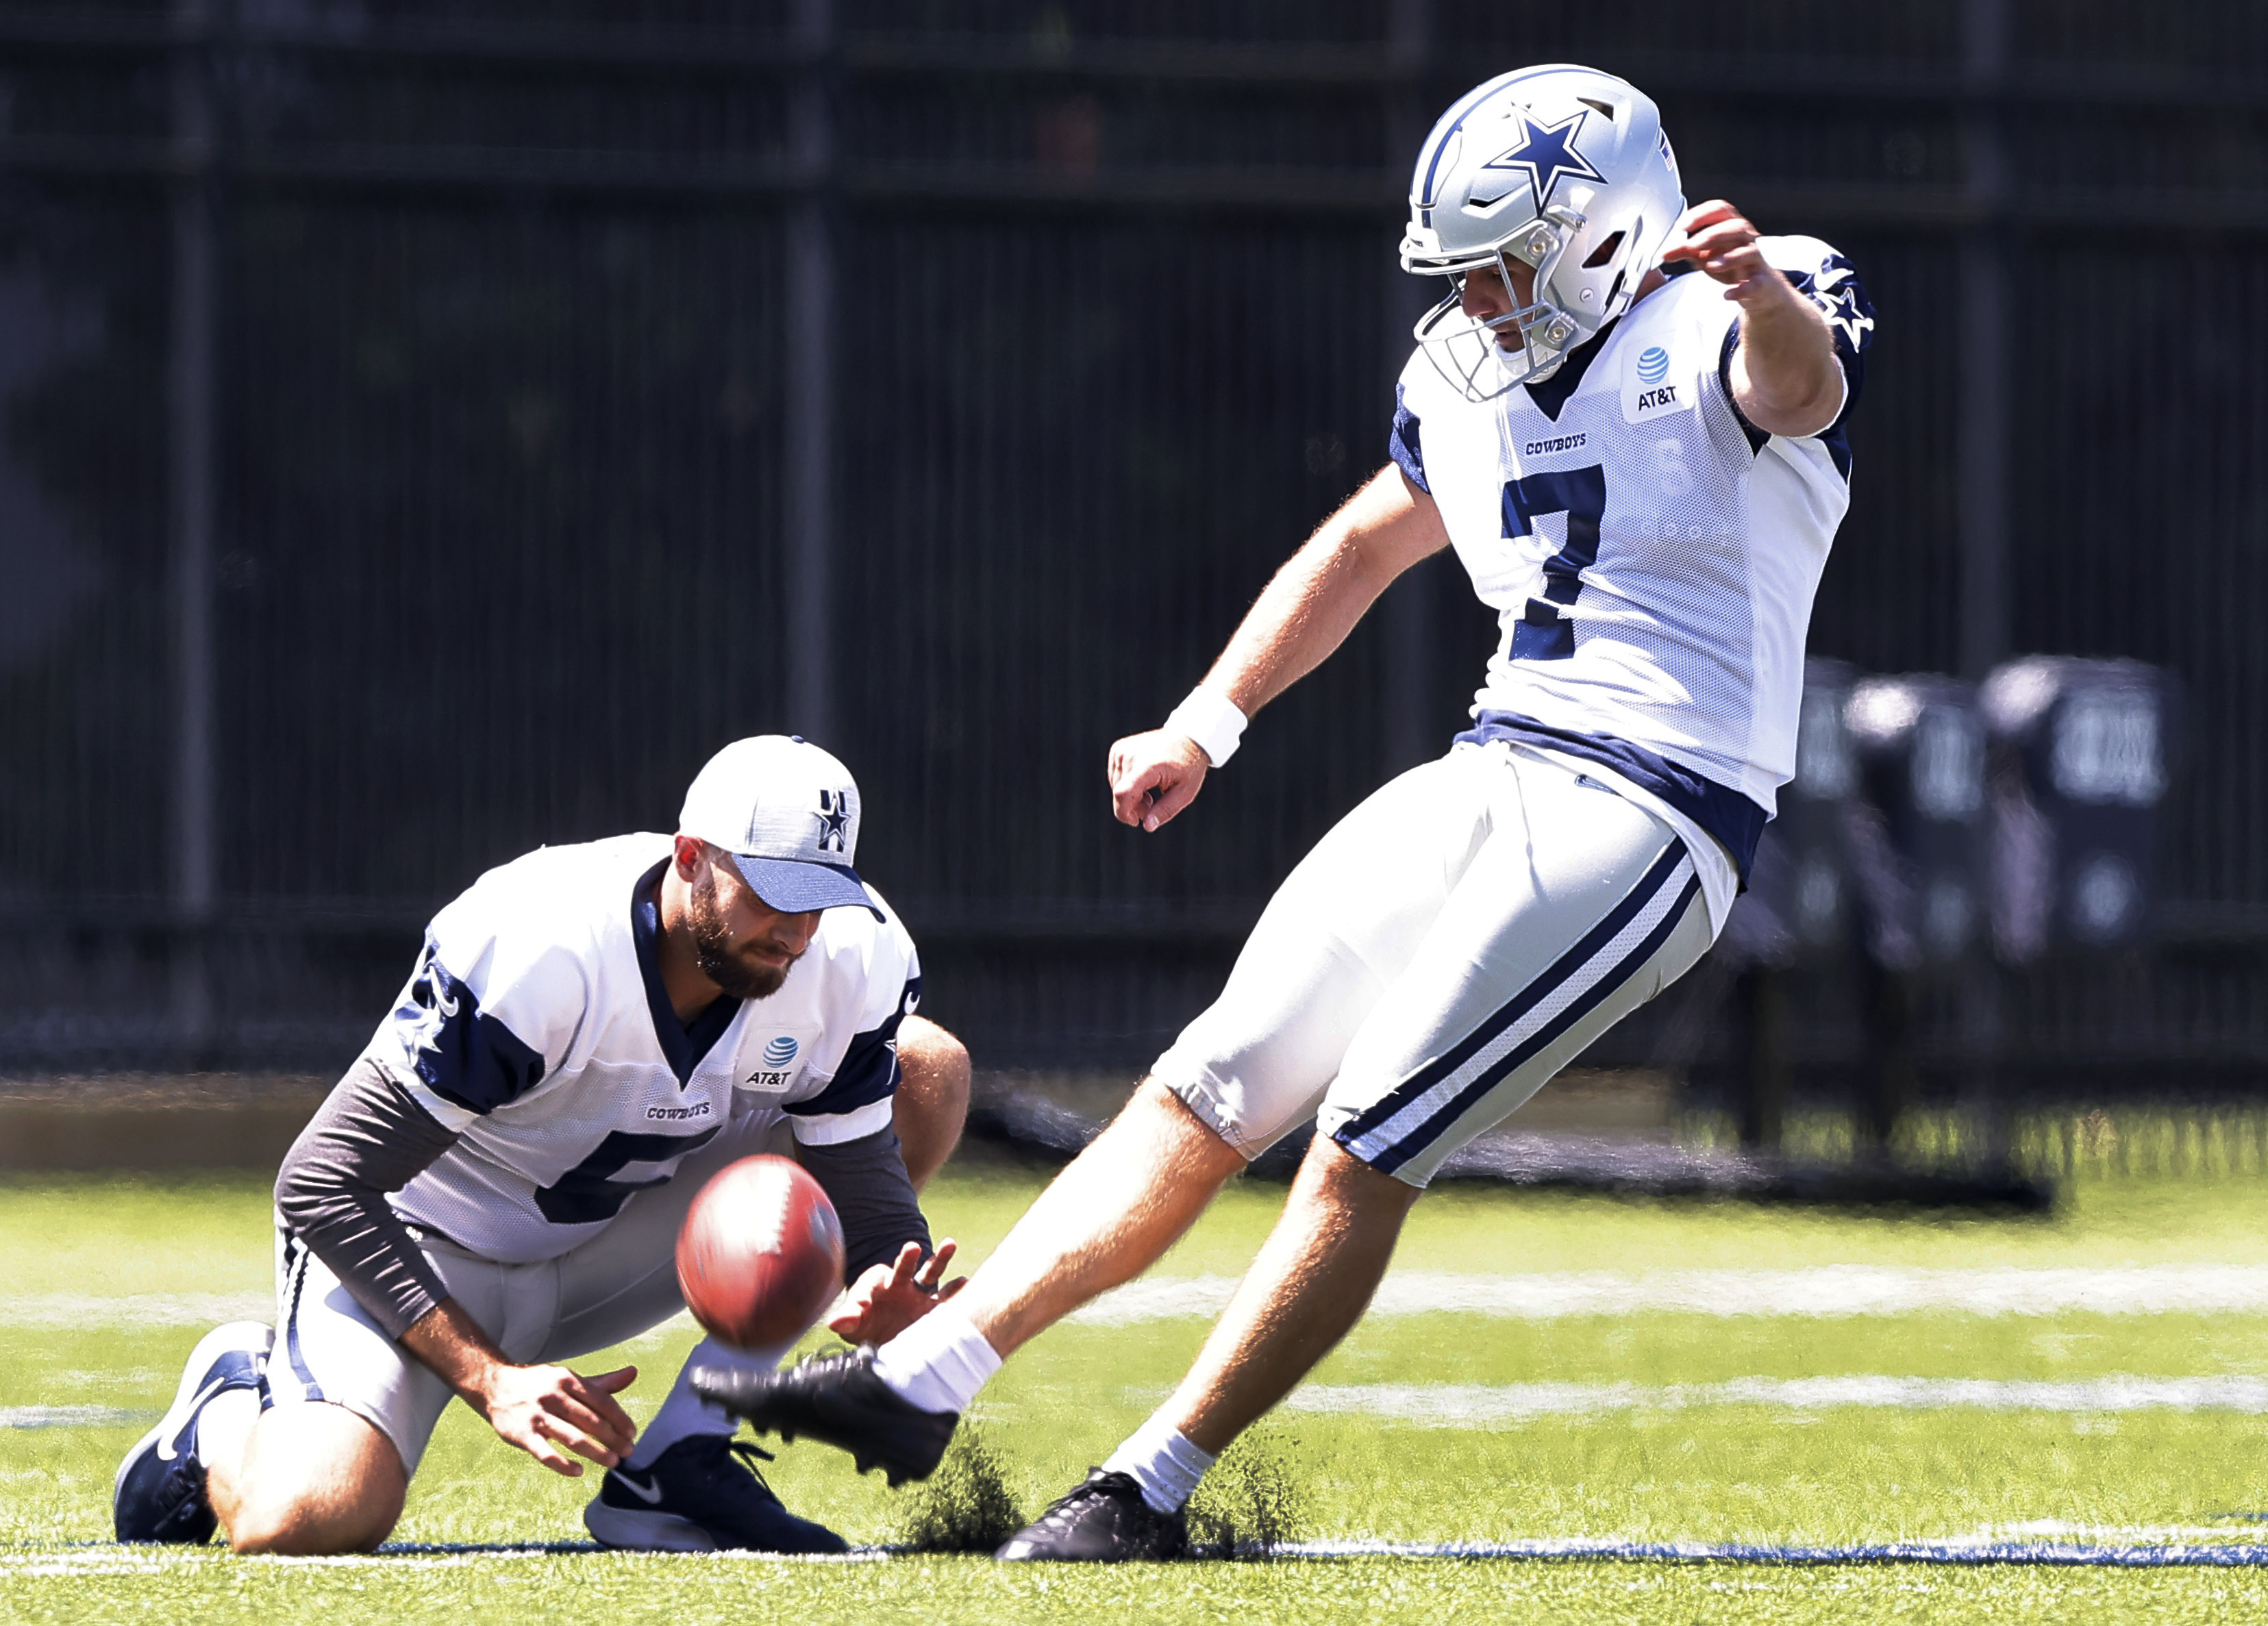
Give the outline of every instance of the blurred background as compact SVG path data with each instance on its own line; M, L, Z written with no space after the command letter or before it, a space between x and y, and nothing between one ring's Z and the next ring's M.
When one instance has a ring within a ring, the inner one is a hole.
M1191 816L1147 839L1108 820L1101 770L1111 739L1155 724L1195 681L1276 563L1382 460L1392 383L1432 288L1395 265L1409 162L1439 108L1488 74L1557 58L1621 72L1660 100L1691 197L1729 196L1765 230L1824 236L1856 261L1881 322L1854 444L1853 497L1814 616L1806 772L1779 829L1779 874L1719 955L1588 1058L1751 1144L1944 1151L1917 1129L1955 1111L2049 1163L2102 1150L2104 1110L2163 1109L2160 1146L2260 1161L2268 1121L2242 1115L2268 1081L2268 11L2249 0L1517 0L671 1L628 9L562 0L224 0L5 4L0 17L0 1059L18 1100L66 1099L95 1077L334 1077L388 1007L431 910L485 868L539 844L671 827L688 776L728 738L792 730L836 750L867 798L860 864L921 942L931 1011L995 1071L1129 1078L1214 992L1261 901L1309 842L1386 775L1440 752L1461 725L1494 629L1446 555L1399 583L1335 660L1269 712Z

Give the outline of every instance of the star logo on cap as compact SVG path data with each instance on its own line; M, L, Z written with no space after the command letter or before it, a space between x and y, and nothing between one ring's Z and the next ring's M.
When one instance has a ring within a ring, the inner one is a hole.
M1481 167L1484 171L1526 171L1539 212L1549 201L1557 184L1564 176L1604 183L1606 178L1572 146L1573 133L1586 114L1580 110L1556 124L1540 124L1523 112L1514 115L1522 129L1518 143Z
M820 826L816 844L821 850L832 850L839 853L847 851L847 830L850 816L847 797L839 797L835 792L823 789L819 791L819 806L814 814Z

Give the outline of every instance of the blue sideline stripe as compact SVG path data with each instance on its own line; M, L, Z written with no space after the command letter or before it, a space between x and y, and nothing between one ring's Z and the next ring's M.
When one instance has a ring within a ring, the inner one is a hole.
M1352 1151L1352 1143L1378 1129L1424 1096L1436 1084L1457 1072L1476 1054L1598 956L1659 893L1686 854L1682 842L1672 841L1631 893L1569 952L1437 1060L1422 1068L1334 1133L1333 1141ZM1587 998L1580 999L1489 1073L1484 1074L1376 1159L1365 1159L1384 1173L1398 1167L1502 1078L1588 1012L1666 940L1690 900L1682 900L1616 972L1601 978ZM1688 893L1698 887L1697 877L1689 882Z

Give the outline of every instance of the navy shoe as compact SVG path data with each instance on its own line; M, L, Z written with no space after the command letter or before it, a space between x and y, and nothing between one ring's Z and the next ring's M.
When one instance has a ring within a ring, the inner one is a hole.
M201 1544L211 1538L217 1522L206 1494L206 1469L195 1451L196 1424L204 1408L220 1393L259 1387L275 1332L261 1323L240 1322L224 1325L203 1336L191 1353L172 1406L158 1423L125 1457L114 1481L114 1524L117 1541L136 1543Z
M843 1553L849 1544L833 1531L789 1512L755 1468L754 1460L771 1460L770 1454L752 1445L713 1434L696 1434L666 1447L643 1471L619 1465L606 1473L599 1495L585 1510L584 1521L592 1536L607 1548L680 1552L742 1550L778 1553Z
M1081 1484L1048 1508L1040 1518L998 1549L994 1557L1004 1562L1086 1562L1170 1561L1187 1555L1186 1514L1181 1511L1163 1515L1150 1507L1130 1475L1094 1468Z

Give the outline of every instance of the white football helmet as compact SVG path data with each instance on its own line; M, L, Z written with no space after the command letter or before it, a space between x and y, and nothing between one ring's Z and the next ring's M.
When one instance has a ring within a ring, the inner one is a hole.
M1570 352L1624 311L1685 208L1676 163L1653 100L1620 78L1585 67L1555 64L1515 70L1486 82L1452 105L1428 136L1416 165L1400 263L1413 275L1447 275L1452 291L1415 327L1414 335L1447 379L1475 401L1492 399L1519 384L1547 379ZM1533 302L1488 322L1467 317L1460 308L1464 275L1493 265L1512 288L1511 258L1535 269ZM1506 332L1519 342L1509 349L1498 341Z

